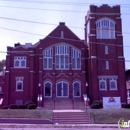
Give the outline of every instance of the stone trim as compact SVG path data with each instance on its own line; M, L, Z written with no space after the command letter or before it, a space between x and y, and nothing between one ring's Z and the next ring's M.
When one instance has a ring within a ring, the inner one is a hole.
M96 34L91 34L88 36L96 36Z
M117 80L118 76L116 75L100 75L99 74L98 79L101 78L108 78L106 79L112 78L116 78Z
M91 17L88 19L95 19L95 17Z
M92 59L93 57L93 59L98 57L96 56L91 56Z
M120 17L116 17L116 19L122 19Z
M118 56L118 58L124 58L124 56Z
M117 34L117 36L122 36L122 34Z

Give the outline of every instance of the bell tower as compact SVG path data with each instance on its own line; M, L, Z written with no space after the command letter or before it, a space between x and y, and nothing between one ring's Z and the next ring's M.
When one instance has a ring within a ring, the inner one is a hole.
M122 26L120 8L119 4L115 6L103 5L100 6L90 5L89 11L85 17L85 39L86 43L88 46L88 67L89 73L88 71L89 81L88 79L89 85L89 93L90 99L91 101L96 100L101 100L102 102L102 97L121 97L121 102L124 103L126 102L126 94L125 73L125 62L123 50L123 45Z

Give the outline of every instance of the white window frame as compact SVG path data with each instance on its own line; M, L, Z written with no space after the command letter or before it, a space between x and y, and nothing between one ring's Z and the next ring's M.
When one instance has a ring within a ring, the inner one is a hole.
M47 50L43 52L43 69L46 70L52 70L53 68L53 50L54 49L51 48L47 49ZM45 58L46 60L47 64L46 62L47 66L46 68L45 66L45 61L44 63ZM51 67L49 66L50 64L50 60L52 62Z
M129 98L130 100L130 89L127 89L127 98Z
M65 81L61 81L59 82L57 82L56 85L56 97L61 98L68 98L69 96L69 83ZM57 85L60 83L62 84L62 91L63 89L63 83L66 83L68 88L68 96L63 96L63 90L62 92L62 96L58 96L57 93Z
M117 79L115 78L110 78L109 81L110 86L110 90L117 90ZM113 88L115 89L111 88L111 82L114 82L115 84L115 88Z
M97 36L96 34L97 39L115 39L115 22L112 20L108 18L104 18L99 20L96 22L96 28ZM105 34L105 30L107 35L103 35Z
M23 83L24 77L16 77L16 91L19 92L23 91ZM17 87L18 83L21 83L22 84L22 88L20 89L18 89L18 85Z
M106 61L106 68L108 71L109 67L109 61Z
M73 48L71 49L72 53L71 51L72 55L71 54L72 58L71 61L72 63L72 69L75 70L81 70L81 52L80 51ZM79 61L78 63L78 59L79 57ZM78 66L79 63L79 68ZM73 67L73 65L74 65L74 66Z
M105 54L108 54L108 46L105 46Z
M26 68L26 56L15 56L14 59L14 68ZM25 65L23 67L22 64L23 60L25 63ZM16 67L16 62L19 62L19 65L17 66Z
M59 46L55 46L55 69L58 70L69 70L69 50L69 46L65 45L57 45ZM61 63L62 61L63 59L63 64ZM66 58L67 60L68 62L66 62Z
M47 98L52 98L52 83L50 81L46 81L44 84L44 97ZM46 85L45 87L46 83L49 83L51 86L50 90L51 88L50 92L50 96L46 96L45 93L45 89Z
M105 78L99 78L99 90L107 90L107 79ZM101 83L104 82L105 88L101 88Z
M73 97L81 97L81 83L77 81L73 82ZM74 84L77 83L79 84L79 96L75 96L74 93L74 86L75 88Z

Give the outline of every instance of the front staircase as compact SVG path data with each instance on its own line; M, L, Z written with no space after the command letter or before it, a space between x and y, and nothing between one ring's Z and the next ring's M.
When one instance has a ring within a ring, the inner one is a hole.
M55 124L59 123L57 124L90 124L91 122L91 121L87 113L80 110L61 110L57 111L59 110L54 110L53 113L53 123Z
M73 106L72 99L68 98L63 98L65 99L56 99L55 102L55 110L68 110L73 109Z
M91 122L89 117L87 113L86 111L85 113L85 107L84 102L82 98L58 98L54 99L44 99L44 109L53 110L53 115L52 119L54 124L56 123L61 124L90 124Z
M80 110L84 110L85 108L84 102L82 98L72 98L74 99L70 98L58 98L54 99L44 99L44 109L55 110L73 110L71 109Z

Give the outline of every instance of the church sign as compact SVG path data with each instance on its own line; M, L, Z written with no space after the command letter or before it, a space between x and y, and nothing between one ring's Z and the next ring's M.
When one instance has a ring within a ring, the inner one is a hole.
M120 97L103 97L103 107L104 109L117 108L121 108L121 104Z

